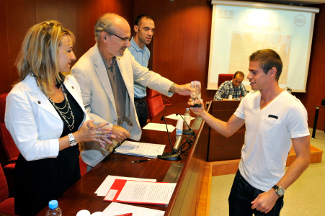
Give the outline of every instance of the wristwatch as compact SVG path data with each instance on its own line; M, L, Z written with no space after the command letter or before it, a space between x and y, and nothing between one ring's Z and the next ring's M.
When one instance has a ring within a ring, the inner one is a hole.
M278 196L281 197L284 195L285 191L285 189L280 186L275 185L271 188L273 188Z
M69 133L68 135L69 139L69 143L71 147L77 145L77 142L72 133Z

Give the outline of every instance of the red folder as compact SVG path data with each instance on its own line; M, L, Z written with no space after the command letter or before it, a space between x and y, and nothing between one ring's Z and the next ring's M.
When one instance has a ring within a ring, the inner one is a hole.
M169 203L164 203L148 202L140 201L119 200L118 198L125 185L127 182L128 180L129 182L133 180L130 180L116 179L112 185L110 189L104 199L104 201L108 201L125 203L129 203L146 204L162 205L166 205ZM146 182L149 184L157 184L162 183L164 182Z

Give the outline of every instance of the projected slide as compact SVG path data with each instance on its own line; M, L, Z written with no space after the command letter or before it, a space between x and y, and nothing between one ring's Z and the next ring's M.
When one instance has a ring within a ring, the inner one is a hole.
M213 12L211 34L208 81L208 89L217 89L218 78L218 74L225 73L233 73L239 70L244 72L247 77L250 55L254 52L260 49L273 49L279 54L283 62L283 69L279 81L280 87L284 89L287 87L291 88L295 92L305 92L308 71L314 21L315 14L311 12L249 7L243 6L213 5ZM245 78L244 83L249 90L250 88L247 78Z
M290 52L291 38L289 35L278 35L255 33L243 33L233 32L232 35L230 57L230 61L228 73L234 73L234 71L242 71L246 74L248 66L248 58L251 54L257 50L264 49L270 49L277 50L278 54L280 55L283 62L283 72L282 72L279 80L279 84L287 85L288 69ZM244 84L248 85L249 83L245 76Z

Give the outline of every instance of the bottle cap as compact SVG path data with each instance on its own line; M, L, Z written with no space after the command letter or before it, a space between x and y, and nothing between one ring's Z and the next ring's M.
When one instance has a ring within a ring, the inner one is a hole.
M49 207L50 209L54 209L58 207L58 201L56 200L51 200L49 203Z

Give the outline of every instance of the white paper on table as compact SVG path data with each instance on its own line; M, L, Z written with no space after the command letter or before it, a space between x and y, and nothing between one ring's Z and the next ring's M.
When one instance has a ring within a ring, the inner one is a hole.
M149 123L144 127L141 129L151 130L162 131L166 132L167 131L166 128L166 124L154 123ZM173 132L175 129L176 128L172 125L167 124L167 127L169 132Z
M175 120L181 119L185 120L184 119L184 116L185 115L183 115L179 116L181 115L171 114L165 117L167 118ZM195 119L195 118L191 116L191 120ZM183 118L180 117L182 116L183 117Z
M169 202L173 192L176 186L176 183L149 182L129 181L127 181L124 186L117 198L116 200L122 202L140 203L153 204L166 204L166 206Z
M115 153L123 154L140 156L152 158L156 158L158 154L159 155L162 155L165 147L165 145L159 144L146 143L129 141L125 141L124 143L117 148L115 149Z
M131 216L163 216L165 212L161 210L152 209L141 207L133 206L131 205L114 202L113 202L103 211L103 215L106 216L119 215L128 213L132 213L133 215Z
M158 180L154 179L150 179L138 178L132 177L114 176L108 175L106 178L95 192L96 195L97 193L97 196L101 196L105 197L106 196L108 192L115 180L116 179L134 180L139 181L146 181L155 182Z

